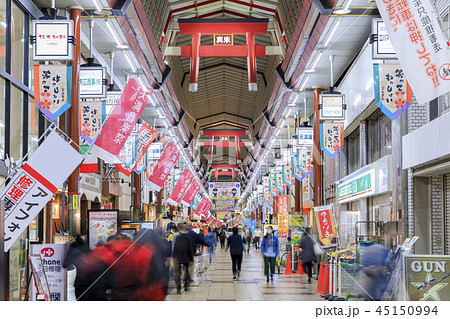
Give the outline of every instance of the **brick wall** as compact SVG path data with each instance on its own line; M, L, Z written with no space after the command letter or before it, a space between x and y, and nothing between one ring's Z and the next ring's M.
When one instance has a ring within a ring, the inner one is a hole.
M442 198L443 194L442 187L442 176L433 176L431 179L431 195L432 221L432 250L433 254L442 254L442 218Z

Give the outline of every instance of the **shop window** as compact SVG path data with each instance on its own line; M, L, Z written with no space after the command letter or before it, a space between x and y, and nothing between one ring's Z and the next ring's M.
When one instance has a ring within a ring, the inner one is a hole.
M348 174L350 174L360 168L360 137L359 128L356 129L356 130L349 135L346 139L345 144L347 144L347 168Z
M24 93L20 90L13 86L11 86L11 105L10 124L10 157L13 157L16 161L21 159L23 155L22 152L22 148L23 120L23 99Z
M7 29L7 25L6 4L6 0L0 0L0 68L4 70L5 69L6 57L6 43L7 39L6 39Z
M374 162L388 154L391 154L392 143L391 120L386 116L379 110L376 110L367 120L367 152L368 164Z
M25 15L20 8L19 8L12 2L12 10L11 25L12 29L11 46L11 75L23 83L24 77L24 55L25 33Z
M31 151L35 151L31 148L37 144L39 135L39 109L34 105L34 101L35 100L30 97L29 101L28 114L28 150Z

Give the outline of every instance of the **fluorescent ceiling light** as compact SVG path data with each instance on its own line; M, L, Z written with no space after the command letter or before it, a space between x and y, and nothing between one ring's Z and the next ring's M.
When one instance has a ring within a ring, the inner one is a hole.
M114 28L110 22L106 19L105 18L105 22L112 36L114 41L115 41L117 45L122 45L122 43L119 38Z
M323 54L323 51L320 51L318 55L316 57L314 61L309 69L309 71L314 72L315 70L315 68L320 59Z
M346 14L351 12L351 10L349 10L349 8L352 2L352 0L348 0L348 1L345 6L341 9L335 11L336 14Z
M302 84L300 88L300 90L301 92L304 88L306 84L309 79L310 75L308 74L304 79Z
M92 0L93 3L97 10L95 11L97 12L101 12L102 10L102 8L99 2L99 0Z
M165 116L159 107L157 108L156 109L156 110L160 118L165 118Z
M333 26L331 31L328 35L324 43L325 46L328 46L329 43L337 29L338 25L339 26L341 20L342 19L338 18L337 19Z
M2 21L1 23L0 21L0 25L6 30L7 26L6 22Z
M129 65L132 70L133 73L136 72L136 69L134 65L131 60L130 56L129 56L127 51L124 51L124 54L127 61Z

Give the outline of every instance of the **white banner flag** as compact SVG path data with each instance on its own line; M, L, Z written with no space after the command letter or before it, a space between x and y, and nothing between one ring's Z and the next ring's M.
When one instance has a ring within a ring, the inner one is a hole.
M81 163L83 156L53 130L48 136L30 157L29 161L22 166L11 179L9 183L0 194L0 199L4 201L5 219L5 253L9 250L12 245L38 214L44 206L77 166Z
M450 91L450 50L437 19L437 16L429 0L377 0L377 6L385 24L393 46L396 52L407 79L416 97L419 105L430 101L437 97Z

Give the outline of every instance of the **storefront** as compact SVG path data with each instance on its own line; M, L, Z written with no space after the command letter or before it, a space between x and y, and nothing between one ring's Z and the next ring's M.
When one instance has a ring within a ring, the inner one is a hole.
M101 192L101 176L96 174L80 174L80 200L80 235L87 235L88 229L88 210L97 210L101 208L101 200L102 196Z

